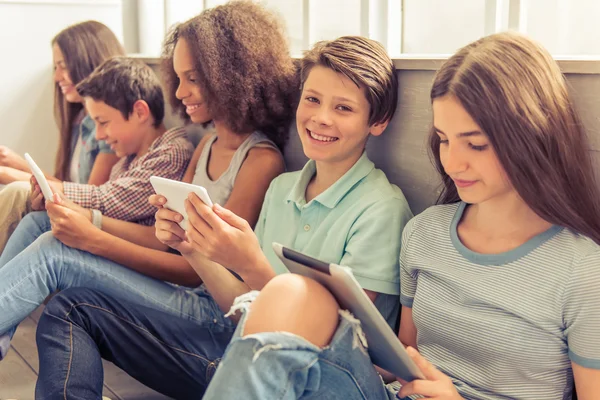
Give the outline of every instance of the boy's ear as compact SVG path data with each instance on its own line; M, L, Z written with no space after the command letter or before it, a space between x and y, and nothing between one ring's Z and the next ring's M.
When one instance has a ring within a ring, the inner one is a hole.
M370 128L370 134L374 136L378 136L382 134L387 127L389 122L389 120L387 121L373 124Z
M144 122L151 118L151 113L148 104L143 100L138 100L133 104L132 116L135 116L140 122Z

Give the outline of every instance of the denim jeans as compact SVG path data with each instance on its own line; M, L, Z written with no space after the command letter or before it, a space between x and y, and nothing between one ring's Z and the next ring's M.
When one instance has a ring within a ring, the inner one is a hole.
M36 394L36 399L101 399L103 377L102 358L111 361L139 381L159 392L177 399L201 399L207 384L214 372L219 360L231 338L233 331L223 331L218 325L216 330L210 328L208 324L200 325L194 321L178 317L155 309L133 304L121 299L88 288L76 288L66 290L53 297L46 307L39 322L37 336L40 363Z
M39 212L31 212L23 217L10 237L0 255L0 269L31 244L40 236L46 232L51 231L50 219L45 211Z
M207 400L240 398L242 393L249 399L362 399L396 399L394 392L387 389L372 363L365 347L366 342L358 321L348 311L340 311L340 322L330 344L324 348L320 348L300 337L286 332L273 332L253 334L242 337L244 326L248 313L248 306L257 292L252 292L237 299L233 309L241 309L244 314L208 388L203 399Z
M68 247L56 239L51 232L46 232L25 249L0 268L0 333L12 336L17 325L41 304L47 296L57 290L62 290L72 287L82 287L93 288L112 296L166 312L199 324L207 323L214 330L217 326L223 331L234 331L234 325L223 314L212 298L203 288L193 289L178 286L154 279L111 261L84 251ZM22 239L24 235L13 236L15 240Z

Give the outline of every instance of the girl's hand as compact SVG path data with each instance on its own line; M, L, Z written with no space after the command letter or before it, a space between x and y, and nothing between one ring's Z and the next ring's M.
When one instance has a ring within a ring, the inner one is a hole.
M167 200L164 196L158 195L151 195L149 198L149 203L158 208L158 210L155 215L155 235L159 241L178 251L183 255L190 255L193 251L193 247L186 239L185 231L178 224L183 220L183 216L176 212L167 209L163 207Z
M91 214L89 217L78 210L69 208L66 204L73 204L72 202L67 203L62 194L54 193L54 202L47 202L46 206L52 229L53 235L65 245L82 250L86 250L86 245L89 244L92 236L99 231L91 222ZM86 210L88 215L90 210Z
M246 220L236 215L232 212L216 204L213 208L208 207L196 194L190 193L185 203L186 211L188 215L189 225L186 234L188 239L196 251L205 257L241 275L257 263L262 253L258 240L252 229Z
M45 204L45 200L40 187L35 177L32 175L30 179L31 189L31 193L30 197L32 210L35 211L42 211L46 210ZM56 181L48 180L49 185L53 193L59 193L65 201L70 201L65 198L63 193L64 189L63 183L60 181Z
M42 211L46 210L45 205L45 200L40 187L37 183L37 181L32 174L30 181L31 187L31 192L30 197L31 207L33 211Z
M450 378L438 370L430 363L415 349L409 346L407 349L408 354L419 368L426 379L418 379L408 383L403 382L401 379L397 379L403 384L397 395L398 398L403 398L412 395L417 394L429 399L444 400L455 400L462 399L452 382Z
M25 159L12 150L5 146L0 146L0 166L4 166L14 168L23 171L28 171L29 169L28 165Z

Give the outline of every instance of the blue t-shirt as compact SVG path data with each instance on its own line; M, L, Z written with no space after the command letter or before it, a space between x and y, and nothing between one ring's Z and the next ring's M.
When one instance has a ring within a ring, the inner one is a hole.
M87 184L96 158L99 153L105 153L112 154L113 152L110 147L103 141L97 140L95 136L96 128L95 124L92 118L87 115L85 115L80 124L75 124L73 128L71 143L71 154L73 154L77 145L77 141L81 138L82 144L81 150L79 154L78 173L79 181L75 183Z
M430 207L409 222L404 231L400 261L401 269L401 303L410 308L417 331L417 344L421 354L452 379L460 394L467 399L569 399L573 385L572 362L587 368L600 369L600 247L590 239L565 228L554 226L515 249L501 254L485 254L475 253L463 245L457 233L457 227L466 207L465 203Z

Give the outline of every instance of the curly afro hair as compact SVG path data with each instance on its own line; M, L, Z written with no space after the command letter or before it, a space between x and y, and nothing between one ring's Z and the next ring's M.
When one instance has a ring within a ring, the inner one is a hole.
M277 16L252 1L232 1L227 4L206 10L197 16L172 28L166 38L163 49L161 70L165 81L166 95L174 110L187 120L184 106L174 95L179 82L173 68L173 52L178 39L184 38L191 50L198 76L198 83L213 119L224 122L235 132L261 131L283 149L288 136L289 126L294 116L299 96L299 68L290 55L284 28Z

